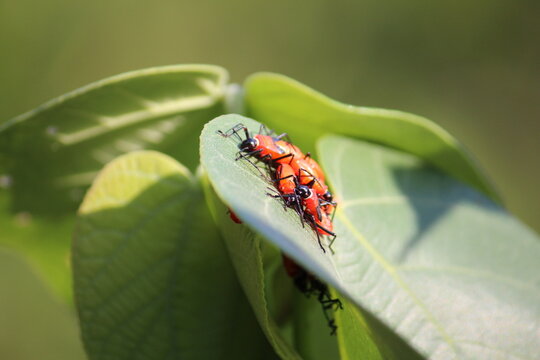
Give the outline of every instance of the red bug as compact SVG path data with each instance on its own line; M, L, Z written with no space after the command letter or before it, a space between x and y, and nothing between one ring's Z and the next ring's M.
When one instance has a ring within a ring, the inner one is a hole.
M288 152L292 154L293 154L293 159L301 159L305 157L307 155L304 155L302 151L296 146L289 142L283 140L279 140L275 143L284 149Z
M228 207L228 211L227 211L232 221L238 224L242 224L242 222L233 211L229 208Z
M241 141L238 147L240 150L237 160L241 158L246 159L251 156L268 164L274 166L281 164L289 163L291 158L293 155L284 147L277 144L279 140L288 135L285 133L275 137L258 133L252 136L251 136L246 126L240 123L236 125L226 132L218 131L218 134L224 137L230 137L234 135ZM242 139L238 132L243 131L246 138ZM261 126L261 132L264 127Z
M274 173L273 181L277 189L277 195L266 193L270 196L276 198L281 198L284 202L284 207L292 207L299 214L303 225L304 220L303 213L302 204L295 192L298 182L294 171L290 165L286 164L278 164ZM271 187L267 189L274 191Z
M330 193L327 185L321 180L312 173L313 170L304 166L300 166L298 172L298 176L300 184L305 185L313 189L318 196L326 200L331 201L332 197L331 193Z
M307 153L306 157L304 159L308 164L314 171L313 174L322 182L326 181L325 180L325 176L323 171L317 161L312 158L310 153Z
M275 182L277 182L277 187L280 193L285 195L294 194L295 189L297 184L296 182L295 173L293 169L290 165L286 164L281 164L276 168L275 175Z
M320 235L327 235L332 237L329 247L333 253L331 246L337 236L333 231L333 225L331 220L328 215L328 209L323 207L333 206L335 203L323 200L321 201L314 190L307 186L299 184L291 165L281 164L276 168L274 181L280 194L276 195L268 193L269 197L280 198L284 200L284 206L293 207L299 215L302 221L306 220L316 232L317 238L319 245L324 252L327 252L322 245Z
M328 204L325 202L321 202L312 189L304 185L301 185L296 188L296 193L300 198L305 208L304 211L304 216L307 221L313 228L316 232L318 242L321 248L325 252L321 242L320 235L327 235L332 237L329 247L332 252L333 252L331 247L337 235L333 231L333 224L326 212L322 212L322 206Z
M307 185L312 188L320 198L331 203L333 200L333 196L324 182L324 174L317 162L310 157L307 156L303 158L294 157L291 162L291 165L297 174L300 184Z
M289 142L282 140L276 142L278 146L285 148L289 152L293 154L293 156L290 162L294 169L298 172L300 168L304 168L308 170L322 182L324 183L325 179L325 175L317 161L312 158L309 152L305 155L298 147L294 145Z
M307 175L299 175L300 183L309 187L316 193L318 197L321 201L321 206L323 210L327 215L331 215L333 220L334 213L337 203L333 201L333 196L326 185L322 183L314 176L305 169L300 169L300 174L309 174ZM306 179L310 181L306 183Z
M331 335L335 334L337 330L337 327L334 320L329 311L334 310L343 309L341 301L336 298L332 298L328 289L327 285L322 282L303 268L290 258L284 254L282 254L282 258L284 267L288 276L292 278L295 285L298 290L308 297L315 295L322 306L324 315L331 330Z
M296 186L294 190L294 194L283 194L277 195L267 194L270 196L284 199L286 205L295 208L303 220L304 218L312 227L315 231L319 245L324 252L327 252L322 245L320 236L323 235L323 236L327 235L332 237L329 247L331 251L333 251L331 247L337 235L333 231L333 224L326 212L322 212L322 206L329 204L325 201L321 202L320 200L312 189L305 185L300 185L295 181Z

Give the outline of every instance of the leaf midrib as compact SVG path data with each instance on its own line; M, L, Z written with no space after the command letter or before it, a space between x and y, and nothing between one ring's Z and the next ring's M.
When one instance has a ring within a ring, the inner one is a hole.
M383 256L361 233L352 223L342 208L338 206L336 209L336 216L351 233L364 249L365 248L372 257L395 282L402 290L406 292L413 303L424 313L425 317L434 327L438 331L442 338L450 347L456 356L459 353L454 339L450 336L442 325L438 321L423 302L416 296L399 274L396 267ZM331 164L338 165L341 170L345 168L343 162L345 157L347 145L343 144L336 150L335 159ZM375 157L373 160L376 168L382 168L380 151L375 151ZM335 189L344 190L342 176L337 176L333 179L338 186L334 186ZM334 171L335 174L342 174L338 171Z
M179 100L163 102L158 105L149 106L145 105L143 109L114 116L107 115L91 114L82 109L77 111L84 111L91 116L92 119L96 121L96 125L87 127L82 130L75 131L71 133L60 133L54 136L58 142L64 146L69 146L93 139L104 134L137 124L150 121L184 112L192 111L198 109L213 106L219 98L213 95L199 95Z
M367 240L354 226L345 213L338 208L336 212L336 217L340 219L342 223L351 233L360 244L372 257L388 274L396 283L401 289L407 293L412 301L424 314L427 320L431 323L441 336L454 352L456 356L458 352L455 341L447 332L427 307L413 292L399 274L396 267L391 264L381 253L370 244Z

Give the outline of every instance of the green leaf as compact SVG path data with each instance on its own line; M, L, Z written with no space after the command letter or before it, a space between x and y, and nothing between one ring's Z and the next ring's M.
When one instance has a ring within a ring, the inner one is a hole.
M113 161L102 171L89 191L80 209L75 237L73 258L76 300L81 323L83 340L91 359L207 359L256 358L258 353L272 352L252 313L238 282L222 241L206 207L202 191L196 179L184 167L168 156L152 151L143 151L125 155Z
M226 139L217 134L217 130L226 130L239 123L243 123L253 131L259 129L259 124L248 118L233 114L219 117L206 125L201 136L201 162L207 172L208 178L218 197L228 206L250 227L264 236L309 269L317 269L316 273L324 279L337 279L332 257L321 252L313 231L307 228L302 228L299 218L290 211L284 211L282 205L274 199L266 196L268 183L263 180L255 168L243 161L234 161L238 150L236 142L231 138ZM269 289L264 287L266 282L263 259L260 240L244 228L233 223L226 215L226 210L213 196L208 196L213 212L226 239L229 250L241 282L262 327L277 353L283 358L298 358L289 345L293 341L286 338L277 327L268 306ZM294 341L302 353L310 354L319 344L314 342L314 337L305 334L306 329L301 329L303 319L297 319L300 334ZM322 328L325 336L329 337L327 328Z
M204 123L223 112L227 78L227 74L222 68L206 65L179 65L146 69L119 75L89 85L55 99L29 112L0 125L0 152L7 163L0 167L13 179L13 208L17 211L21 210L44 214L62 213L77 208L86 188L104 164L124 153L144 149L154 149L169 154L194 169L198 160L197 153L191 150L197 147L199 134Z
M420 355L387 327L371 315L354 306L355 305L345 299L343 302L344 310L336 313L337 323L341 330L338 334L342 358L347 359L383 359L387 360L392 359L400 360L407 359L425 359Z
M532 232L491 201L458 181L431 168L417 157L380 146L342 137L329 137L320 143L320 153L323 166L340 203L334 223L338 237L334 245L335 255L325 254L319 249L313 230L302 227L294 211L285 211L279 201L266 196L268 183L260 176L255 168L243 161L235 161L236 145L232 138L226 139L216 134L216 130L226 130L240 121L253 130L259 129L257 122L235 115L226 115L218 118L206 125L201 138L201 157L210 181L219 197L248 225L345 296L370 318L365 329L374 333L367 339L378 347L372 358L393 354L399 358L401 344L395 339L400 337L420 353L434 359L457 358L485 359L534 358L537 352L537 327L540 317L539 292L540 276L540 241ZM352 358L364 356L349 338L339 343ZM380 321L389 329L386 333L375 322ZM409 348L406 358L418 356ZM347 331L353 324L345 325L342 330Z
M0 359L29 360L56 360L60 359L81 360L86 359L79 337L77 323L74 315L67 306L59 304L51 295L39 280L34 273L20 257L10 252L0 249Z
M243 123L252 131L257 131L259 124L251 119L238 115L232 114L218 117L204 127L201 137L201 163L207 172L210 182L220 199L228 206L249 226L272 241L281 249L299 259L311 268L318 268L325 278L331 278L335 273L332 262L332 258L322 253L313 232L306 227L302 228L299 218L290 211L284 211L282 205L276 200L266 195L267 188L270 184L264 180L256 169L245 161L234 161L238 150L236 141L233 137L225 138L217 134L217 130L226 130L239 123ZM293 243L290 239L297 239Z
M1 232L0 245L16 252L24 258L45 282L51 291L66 303L72 303L72 289L71 272L69 264L71 237L73 229L74 215L57 219L53 222L47 221L41 218L35 218L30 213L24 212L13 214L9 211L9 199L7 191L0 191L0 226Z
M227 209L217 197L206 178L205 185L206 198L215 220L223 235L230 255L240 282L260 325L268 340L281 359L301 359L292 346L281 330L271 313L268 301L266 285L268 281L264 267L263 258L264 248L260 238L244 226L233 222L227 213ZM205 136L203 132L201 147L205 142ZM267 248L266 253L272 250Z
M333 259L351 300L381 320L422 353L433 359L457 358L486 359L534 358L538 353L538 337L537 326L540 320L540 243L538 237L494 203L470 188L431 168L416 157L383 147L342 137L332 136L323 139L319 145L322 162L340 203L334 223L338 239L335 244L336 254Z
M316 360L339 359L340 357L337 340L337 337L329 335L330 330L326 319L322 310L321 304L313 297L308 298L293 287L294 295L292 303L292 308L294 319L294 344L303 359ZM338 325L337 336L340 337L343 333L343 327ZM283 275L291 285L292 279L285 274ZM336 319L340 316L341 310L334 315ZM369 356L363 356L362 359L373 359Z
M245 83L247 114L275 129L288 132L297 145L306 151L313 151L318 138L328 133L336 133L376 142L415 154L448 173L493 197L498 198L493 187L479 169L474 160L457 140L436 124L422 117L400 111L352 106L337 102L292 79L278 74L260 73L251 76Z

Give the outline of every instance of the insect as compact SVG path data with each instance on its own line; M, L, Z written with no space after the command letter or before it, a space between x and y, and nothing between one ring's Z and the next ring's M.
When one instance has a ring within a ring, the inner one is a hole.
M315 231L320 248L326 253L321 241L321 236L327 235L332 237L329 246L330 250L333 252L331 247L337 235L333 231L333 225L331 220L326 211L323 211L323 206L335 204L320 200L312 189L305 185L299 185L294 175L288 175L287 178L294 178L294 192L290 191L289 183L287 183L287 189L288 193L281 193L278 195L267 193L267 195L276 198L282 198L287 206L292 207L298 212L301 218L309 223ZM285 178L279 178L280 182L285 180Z
M286 164L280 164L276 169L275 173L275 177L274 181L277 183L277 187L280 193L288 195L290 194L294 194L294 191L297 185L296 180L295 174L293 169L290 165Z
M293 154L293 158L300 159L306 157L302 151L296 146L289 142L284 140L279 140L275 143L284 149L288 152L292 154Z
M326 201L331 202L333 201L333 196L324 182L325 180L325 176L319 164L311 157L310 153L304 156L301 152L296 146L290 144L289 148L293 154L290 164L296 173L298 177L300 184L309 186L313 188L319 197ZM280 142L287 144L284 140Z
M236 136L240 142L238 146L239 150L240 150L236 160L242 158L249 161L249 157L253 157L272 166L289 163L294 155L290 152L288 152L286 147L278 145L278 141L287 136L286 133L276 136L265 135L261 133L251 136L247 127L240 123L225 132L219 131L218 132L221 136L226 137ZM240 130L244 132L245 138L244 140L239 134ZM265 128L261 126L260 133Z
M240 123L225 132L218 130L218 134L226 138L234 136L239 140L238 146L239 150L236 160L245 159L258 170L262 177L273 182L277 189L277 194L267 194L275 198L281 198L284 202L284 207L291 207L299 214L303 227L305 222L309 223L316 233L319 245L323 252L327 252L322 245L321 236L332 236L329 247L333 251L331 247L336 237L330 215L333 215L336 204L333 200L333 196L324 182L325 177L322 169L308 152L306 156L299 148L291 143L286 133L279 135L269 131L262 124L258 133L252 136L244 124ZM272 177L268 178L250 158L254 158L265 163ZM245 138L241 136L242 132Z
M229 215L229 216L233 222L234 222L238 224L242 224L242 222L233 211L232 211L229 207L227 211Z
M310 170L306 167L299 167L298 170L298 176L300 184L306 185L314 190L318 197L328 202L333 202L333 196L329 190L327 185L310 171L313 171L313 169Z
M327 213L322 211L323 206L331 203L320 200L312 189L305 185L299 185L295 190L295 194L300 198L304 207L304 211L303 213L304 217L316 232L318 243L324 253L325 250L321 242L321 235L327 235L332 237L329 246L330 250L333 252L331 247L337 235L333 231L333 224Z
M284 267L288 276L292 278L297 289L309 298L313 294L322 306L323 312L331 331L331 335L335 334L337 330L337 326L335 325L335 321L330 312L343 308L341 301L336 298L332 298L327 285L322 282L299 265L290 258L284 254L282 254L282 258Z
M289 142L282 140L277 140L277 145L287 149L287 151L293 154L293 156L290 163L297 172L302 168L306 169L312 172L320 181L324 183L325 179L325 175L320 166L311 156L309 152L305 155L298 147L294 145Z
M323 171L319 164L312 158L310 153L308 152L304 159L308 164L314 171L314 175L322 182L326 181L325 180L325 176Z

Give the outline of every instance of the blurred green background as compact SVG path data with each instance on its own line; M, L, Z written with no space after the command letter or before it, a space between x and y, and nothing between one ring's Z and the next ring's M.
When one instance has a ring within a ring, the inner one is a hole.
M353 104L398 109L423 115L439 123L464 143L475 156L499 189L509 209L533 228L540 230L540 188L537 184L540 170L540 2L536 0L486 0L332 1L324 0L296 1L210 0L188 1L98 0L94 1L60 0L0 0L0 122L33 108L45 101L88 83L122 72L152 66L182 63L206 63L220 65L229 70L233 81L242 82L248 75L258 71L274 71L290 76L336 99Z
M337 99L354 104L400 109L423 115L439 123L460 139L476 156L500 190L509 208L528 224L540 230L540 189L537 185L540 168L540 4L537 0L365 1L280 1L229 0L225 1L158 1L124 0L105 1L31 0L0 0L0 41L2 52L0 59L0 119L6 119L28 110L51 98L93 81L118 73L150 66L179 63L209 63L223 66L229 70L234 81L241 82L251 73L263 70L279 72L303 82Z

